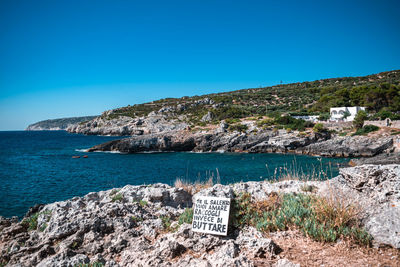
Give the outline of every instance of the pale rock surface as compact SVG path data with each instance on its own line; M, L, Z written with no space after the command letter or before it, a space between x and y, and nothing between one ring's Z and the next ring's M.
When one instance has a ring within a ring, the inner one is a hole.
M228 185L217 185L199 192L193 196L181 189L162 184L135 186L128 185L122 188L90 193L83 197L76 197L69 200L33 207L28 215L39 212L37 229L29 231L26 224L19 222L14 218L8 219L0 217L0 261L8 262L7 266L70 266L98 262L108 266L252 266L255 259L277 259L280 249L273 240L264 236L254 228L231 229L227 237L210 235L193 232L189 223L180 225L176 222L186 207L191 207L193 199L200 195L232 198L242 192L249 192L254 199L262 200L273 192L288 193L312 193L304 190L304 185L311 186L316 194L324 196L333 196L359 205L366 230L374 237L374 246L391 246L400 249L400 165L364 165L356 167L341 169L341 175L325 182L315 182L285 181L276 183L264 182L251 182ZM275 266L299 266L282 259L277 261ZM177 231L167 231L164 218L169 218L172 227L177 227Z

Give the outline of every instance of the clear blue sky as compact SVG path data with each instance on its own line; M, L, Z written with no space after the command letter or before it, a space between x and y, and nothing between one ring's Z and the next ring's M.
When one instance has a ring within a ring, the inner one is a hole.
M400 68L400 1L378 0L348 1L210 1L206 0L154 1L48 0L0 0L0 130L24 129L28 124L45 119L74 116L95 115L112 108L168 97L177 97L278 84L281 80L285 83L335 77L364 75Z

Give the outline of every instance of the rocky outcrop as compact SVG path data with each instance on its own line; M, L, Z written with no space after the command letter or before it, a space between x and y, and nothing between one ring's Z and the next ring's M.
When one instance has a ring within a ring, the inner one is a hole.
M97 145L89 149L88 148L88 152L101 151L118 151L124 153L155 152L154 151L162 152L171 151L190 151L194 149L199 138L203 136L191 135L187 135L183 132L179 134L180 133L172 132L174 133L155 134L151 134L140 136L111 141L103 144Z
M256 134L252 134L236 132L224 132L221 130L215 133L192 133L188 131L171 132L159 134L153 134L133 137L112 141L92 147L88 150L89 152L98 151L118 151L126 153L134 153L148 151L184 151L207 152L217 151L232 152L279 152L284 153L292 151L300 147L329 138L329 134L311 134L302 136L297 133L288 133L285 131L261 131Z
M69 200L38 206L21 223L14 219L0 218L0 263L8 262L7 266L73 266L90 263L101 263L105 266L254 266L255 261L276 259L275 266L297 266L284 259L279 259L280 248L272 239L263 235L254 228L246 227L240 230L231 228L227 237L202 234L193 232L190 225L185 223L179 224L178 219L185 209L192 206L192 200L201 195L233 198L235 193L246 192L250 193L254 199L263 200L273 192L288 193L304 193L304 185L312 186L319 195L331 194L334 189L347 199L358 203L363 206L362 216L365 227L373 237L376 246L392 246L400 249L400 165L375 166L366 164L365 166L341 169L341 175L328 182L315 182L285 181L276 183L264 182L250 182L231 185L217 185L203 190L192 196L185 190L162 184L135 186L128 185L119 189L90 193L83 197L76 197Z
M252 260L255 256L259 258L272 257L278 253L279 247L270 239L264 237L253 228L236 232L228 237L220 237L192 232L189 224L178 225L176 221L185 208L192 206L192 196L184 190L160 184L149 186L126 186L122 188L88 194L82 198L78 197L65 201L53 203L42 207L38 212L34 229L29 228L33 225L8 219L0 218L0 240L1 262L8 262L8 266L75 266L79 264L98 262L108 266L253 266ZM179 228L174 232L168 232L168 228Z
M167 132L181 130L187 128L188 124L174 119L167 119L162 113L152 113L147 116L134 118L126 116L118 116L112 119L108 116L112 115L112 110L104 113L99 117L85 123L71 125L66 130L72 133L79 133L89 135L109 135L120 136L141 135L146 134Z
M331 157L372 157L388 150L393 146L392 138L347 137L337 137L330 139L329 133L311 133L304 135L294 132L288 133L282 130L278 131L266 130L255 133L226 132L225 125L221 125L219 129L213 133L193 133L189 131L184 131L170 132L158 134L152 134L116 140L95 146L89 149L89 152L98 151L118 151L126 153L134 153L148 151L184 151L207 152L217 151L230 152L270 153L273 152L284 153L291 152L299 154L316 155Z
M86 116L84 117L75 117L67 118L55 119L40 121L36 123L30 125L25 129L28 131L32 131L53 130L66 130L69 126L87 121L89 121L97 117L98 116Z
M392 147L393 143L393 139L390 137L377 138L373 138L365 136L356 136L352 137L336 137L332 139L328 140L324 142L320 142L312 144L302 147L297 150L297 154L298 153L313 155L318 155L328 157L371 157L381 153L388 149Z
M354 167L340 169L340 175L334 178L326 184L325 192L328 193L333 190L343 192L341 197L346 198L353 204L358 204L362 210L362 220L366 229L373 237L376 246L388 246L400 248L400 165L365 165Z
M372 164L376 165L395 164L400 164L400 153L382 153L384 154L380 154L373 157L353 159L351 161L351 165L357 165Z
M330 132L322 132L322 133L290 131L273 129L259 129L251 121L246 124L248 128L245 132L229 131L228 126L225 122L221 122L219 126L212 130L202 131L178 130L167 131L176 128L172 127L154 129L150 130L155 133L146 134L142 131L138 132L136 127L135 133L141 135L109 142L92 147L88 151L117 151L125 153L131 153L155 151L182 151L205 152L238 152L261 153L292 153L330 157L372 157L391 150L393 147L393 141L392 137L369 137L365 136L343 137L336 136L332 138ZM123 127L115 129L114 133L109 132L109 134L121 133L132 134L133 128L129 130ZM182 128L187 125L183 124L177 128Z

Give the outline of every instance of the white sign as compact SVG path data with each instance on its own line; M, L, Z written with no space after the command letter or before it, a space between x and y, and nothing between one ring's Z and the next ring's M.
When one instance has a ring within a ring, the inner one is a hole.
M230 206L230 198L211 197L203 196L198 196L194 204L193 220L192 225L192 230L196 232L206 233L220 235L227 235L228 227L229 216Z

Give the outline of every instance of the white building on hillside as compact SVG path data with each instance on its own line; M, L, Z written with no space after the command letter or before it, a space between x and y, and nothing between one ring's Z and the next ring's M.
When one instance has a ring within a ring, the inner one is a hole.
M298 119L302 119L306 121L308 121L317 122L319 117L320 116L312 115L306 115L304 116L292 116L293 118Z
M330 120L333 121L353 121L356 115L360 110L364 110L365 112L365 107L362 107L357 106L353 107L338 107L330 108Z

